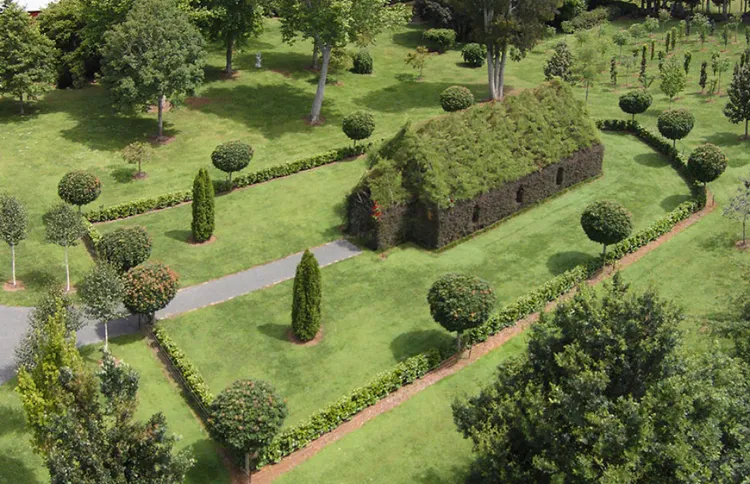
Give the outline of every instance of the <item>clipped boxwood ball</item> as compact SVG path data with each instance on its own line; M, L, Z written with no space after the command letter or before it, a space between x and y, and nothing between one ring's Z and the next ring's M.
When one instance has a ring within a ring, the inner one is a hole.
M229 174L230 179L233 172L240 171L248 166L254 154L253 148L249 145L240 141L231 141L221 144L216 147L211 156L213 165L218 169Z
M365 49L360 49L353 57L353 63L352 72L359 74L371 74L373 71L373 61L372 57L369 52Z
M652 105L653 97L646 90L639 90L637 91L633 91L622 95L619 99L619 106L623 112L633 115L632 116L633 121L636 115L644 112Z
M474 104L474 96L468 88L461 86L450 86L441 93L440 102L443 109L448 112L452 112L466 109Z
M61 199L72 205L82 206L92 202L98 198L101 193L102 186L100 180L94 174L81 170L77 170L66 173L60 181L58 185L58 193Z
M698 146L691 154L688 161L688 170L693 177L700 182L707 183L714 181L726 170L728 163L727 159L723 152L715 145L708 143Z
M495 303L494 291L487 282L477 277L456 273L449 273L437 279L428 292L427 299L433 319L450 332L461 332L480 325L488 319Z
M695 121L694 115L685 109L672 109L664 111L659 115L657 125L659 132L665 137L675 142L686 137L693 129Z
M355 141L362 140L370 137L375 128L375 123L373 115L366 111L357 111L344 117L342 123L343 132L351 139Z
M466 64L472 67L482 67L485 63L487 52L486 46L476 43L469 43L464 46L461 53L463 59Z
M131 227L119 228L111 232L105 233L101 238L97 245L97 250L99 257L107 262L120 271L125 272L143 263L150 257L152 248L152 241L150 236L144 227L140 226L135 226Z
M602 244L606 246L620 242L630 235L633 227L631 214L623 206L616 202L605 200L593 203L586 208L581 217L581 225L588 238L594 242Z

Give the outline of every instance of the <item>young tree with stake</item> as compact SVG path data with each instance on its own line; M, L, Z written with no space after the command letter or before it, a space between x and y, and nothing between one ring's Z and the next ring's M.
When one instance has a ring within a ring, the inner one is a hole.
M18 199L3 193L0 197L0 237L10 246L11 252L11 270L12 276L11 283L14 288L17 287L15 248L27 236L28 218L25 208Z
M48 241L63 247L65 256L66 282L66 292L70 292L70 275L68 257L68 251L69 247L78 245L78 244L87 231L83 221L83 217L68 204L61 204L47 211L44 217L44 221L46 225L46 237Z
M122 158L129 164L133 164L137 165L137 172L135 176L136 179L141 179L145 177L145 174L142 170L142 164L148 162L151 158L153 154L153 150L148 144L140 142L134 142L127 145L122 151Z
M123 282L117 269L105 262L100 262L87 274L78 286L78 292L85 306L86 313L93 319L103 324L105 332L105 352L108 348L108 322L119 316L124 294Z
M730 201L723 211L723 215L731 219L740 221L742 225L742 241L741 243L743 247L747 247L746 227L748 219L750 216L750 178L743 178L735 196Z

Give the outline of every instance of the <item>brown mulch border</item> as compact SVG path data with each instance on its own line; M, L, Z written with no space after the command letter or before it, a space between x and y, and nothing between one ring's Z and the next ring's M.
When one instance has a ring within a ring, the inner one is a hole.
M20 279L16 279L16 284L17 285L13 286L12 281L6 281L3 285L3 290L7 292L15 292L25 290L26 288L22 281Z

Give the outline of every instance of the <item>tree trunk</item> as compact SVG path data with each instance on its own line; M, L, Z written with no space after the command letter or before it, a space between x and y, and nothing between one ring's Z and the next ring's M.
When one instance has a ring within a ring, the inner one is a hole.
M494 82L495 78L495 58L494 51L495 47L491 45L487 45L487 55L488 75L489 95L489 99L492 100L497 99L496 87Z
M108 349L108 322L105 320L103 324L104 324L105 336L105 341L104 350L107 351Z
M138 161L138 176L141 177L142 175L142 161L140 158Z
M20 114L23 115L25 114L24 109L23 95L22 93L19 97L20 107Z
M247 482L249 483L251 479L250 466L250 455L249 453L245 453L245 471L247 478Z
M12 243L11 245L11 249L12 269L12 283L13 287L16 287L16 280L15 259L15 247Z
M746 119L745 122L745 137L747 140L748 136L748 119Z
M603 245L602 258L602 265L605 266L606 266L606 253L607 245L605 244Z
M588 82L586 82L585 100L585 104L587 104L588 99L589 95L589 87L590 87Z
M317 70L318 66L319 53L320 49L320 44L319 37L316 35L314 38L314 46L312 58L312 64L311 64L313 69Z
M312 107L310 118L311 125L319 122L327 77L327 75L332 48L330 45L324 44L321 49L323 56L323 61L320 72L320 76L314 101Z
M746 226L747 216L746 214L743 218L742 225L742 240L743 246L746 245Z
M232 35L227 35L226 54L226 62L225 71L228 77L232 75L232 64L233 50L234 40Z
M457 355L460 357L462 349L462 344L461 337L462 333L463 332L459 331L457 333Z
M68 247L69 246L65 245L65 251L64 249L65 257L66 279L66 292L70 292L70 276L69 272L68 253Z
M160 94L158 101L158 138L162 138L163 134L163 112L164 96Z
M507 58L508 50L507 46L503 46L499 69L498 69L496 73L497 77L497 88L499 99L502 99L504 96L505 70L507 62Z

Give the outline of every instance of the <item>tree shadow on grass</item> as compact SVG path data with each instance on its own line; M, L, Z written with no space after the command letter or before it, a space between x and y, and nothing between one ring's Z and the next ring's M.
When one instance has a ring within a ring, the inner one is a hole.
M191 468L186 477L186 482L204 483L215 482L226 482L228 479L228 472L223 463L216 444L207 438L196 441L188 449L189 454L196 459L195 465Z
M397 361L401 361L433 348L440 348L455 344L455 335L451 335L441 329L433 329L431 330L417 330L403 333L393 339L390 345L391 350L394 357Z
M269 323L260 325L256 328L265 336L281 341L289 342L287 335L287 333L290 327L289 325Z
M24 431L26 427L24 409L19 405L0 405L0 415L2 415L2 421L0 424L0 435L11 433L19 433ZM15 386L15 381L12 385Z
M682 203L692 200L692 196L685 194L676 194L665 197L660 203L661 208L668 212L673 210Z
M726 231L709 234L705 237L700 238L699 245L702 249L710 251L729 249L734 250L734 246L737 240L734 232Z
M703 143L711 143L723 147L728 147L745 144L746 140L744 139L743 134L739 127L737 132L715 132L703 138ZM749 162L744 160L730 160L730 166L737 167L746 165ZM741 161L741 164L737 164L736 161Z
M189 230L171 230L164 233L165 236L174 240L181 242L188 243L193 233Z
M579 265L587 263L597 258L589 254L578 251L567 251L554 254L548 258L547 267L552 274L556 276Z
M28 467L24 461L13 456L7 455L4 452L0 454L0 482L30 484L41 483L34 471ZM26 437L22 439L26 442Z
M355 103L364 105L369 109L373 111L393 113L405 111L416 108L436 107L440 105L440 94L447 88L456 84L453 83L406 82L402 82L376 91L370 92L364 96L355 100ZM485 94L486 86L477 84L463 85L471 90L476 99L481 99Z
M434 468L430 468L426 470L418 477L415 476L416 482L423 484L452 484L461 482L465 482L469 474L469 468L467 467L451 466L450 470L446 471L442 469L439 471Z
M111 177L114 181L118 183L123 184L131 183L135 181L134 176L137 170L135 167L129 166L121 166L116 168L111 171Z
M669 161L663 156L659 154L654 152L648 153L643 153L636 155L633 159L639 164L647 167L654 168L660 168L669 167L670 165Z
M412 49L416 48L418 46L426 45L426 42L423 38L423 32L428 28L424 26L409 25L405 31L396 33L391 37L394 44Z

